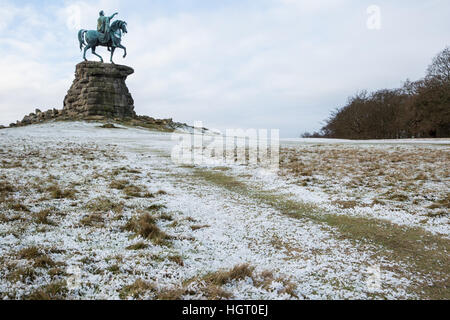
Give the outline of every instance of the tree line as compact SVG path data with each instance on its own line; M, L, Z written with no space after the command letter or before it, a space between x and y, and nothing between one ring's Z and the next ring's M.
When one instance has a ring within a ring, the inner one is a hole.
M319 132L303 134L303 137L318 137L352 139L389 139L412 138L450 138L450 47L447 47L437 55L429 66L425 78L412 82L407 79L401 88L393 89L384 89L369 93L365 91L359 92L349 98L346 105L333 111Z

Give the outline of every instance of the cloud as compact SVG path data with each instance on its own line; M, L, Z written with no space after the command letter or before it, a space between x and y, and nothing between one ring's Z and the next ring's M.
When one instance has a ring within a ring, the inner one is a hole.
M407 77L414 79L422 76L432 56L445 46L446 31L450 25L444 14L450 3L439 1L424 6L421 2L408 2L408 6L384 1L379 2L383 19L381 31L371 31L366 28L368 2L337 0L306 1L292 0L259 1L257 7L254 1L245 1L209 4L199 1L168 3L139 2L103 1L83 1L69 2L42 8L31 3L21 8L10 2L0 8L5 17L0 24L0 48L4 54L0 67L4 75L0 83L0 110L2 123L11 122L34 110L34 106L62 107L62 101L71 83L75 66L81 60L76 33L78 27L94 29L100 8L108 14L119 11L119 18L128 21L129 31L122 42L128 47L128 59L122 60L120 49L115 56L115 62L132 66L136 73L128 78L128 85L133 95L137 113L159 117L172 117L178 121L191 123L201 119L205 125L219 128L236 127L281 128L282 136L295 136L306 130L318 129L331 110L345 102L348 95L358 90L397 86ZM106 49L102 48L97 51L107 59ZM97 59L88 53L88 59Z
M313 1L297 0L279 0L280 3L284 5L283 10L287 6L289 10L295 9L304 14L308 14L315 13L323 11L329 11L336 8L336 7L343 6L350 2L347 0L317 0Z

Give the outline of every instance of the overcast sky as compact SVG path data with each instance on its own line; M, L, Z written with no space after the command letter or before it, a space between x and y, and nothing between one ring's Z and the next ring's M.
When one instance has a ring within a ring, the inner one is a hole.
M49 1L0 0L0 124L6 125L19 119L36 109L62 108L63 99L73 80L75 67L82 59L76 34L79 28L95 30L98 13L102 8L109 15L120 12L116 18L127 21L129 32L122 42L128 49L128 58L122 59L120 51L115 57L115 62L133 67L136 72L126 81L134 98L136 112L158 118L172 118L176 121L191 123L201 120L208 128L254 128L281 129L281 137L295 137L306 131L318 130L330 111L345 104L348 96L362 89L372 90L397 87L407 78L414 80L422 77L433 56L450 44L450 0L353 1L349 0L229 0ZM97 52L108 58L106 48L99 48ZM378 24L376 8L380 8L381 20ZM98 59L89 53L87 59Z

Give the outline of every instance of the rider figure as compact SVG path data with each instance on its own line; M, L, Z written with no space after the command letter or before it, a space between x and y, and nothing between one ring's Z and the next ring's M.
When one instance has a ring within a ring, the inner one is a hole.
M109 42L110 38L110 21L119 13L114 13L113 15L109 17L104 15L104 10L100 11L99 16L97 23L97 30L101 35L99 36L99 40L103 43Z

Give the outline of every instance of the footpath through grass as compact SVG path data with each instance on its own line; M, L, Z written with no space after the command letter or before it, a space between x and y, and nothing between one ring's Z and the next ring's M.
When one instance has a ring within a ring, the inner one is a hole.
M287 216L300 219L309 219L318 223L327 225L336 229L343 238L380 245L385 249L381 254L390 260L399 262L412 273L417 275L416 279L410 279L413 283L412 290L423 299L450 299L450 240L432 234L420 228L400 226L385 220L324 213L324 210L313 204L287 198L287 196L261 190L243 182L239 181L235 178L222 172L203 169L193 169L193 176L197 178L253 199L270 206Z

